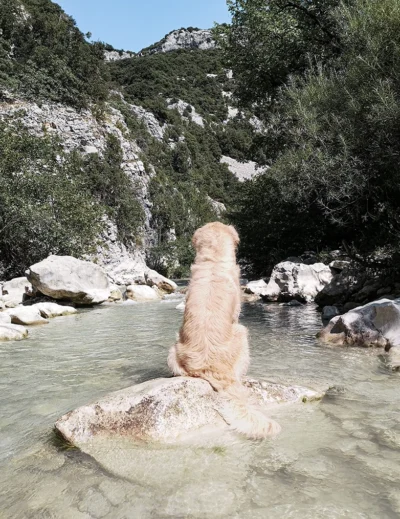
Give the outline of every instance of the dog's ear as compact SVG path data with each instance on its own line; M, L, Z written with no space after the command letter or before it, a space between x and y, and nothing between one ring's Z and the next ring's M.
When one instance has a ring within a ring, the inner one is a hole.
M236 246L240 243L240 239L238 234L235 228L231 225L229 226L228 227L229 231L232 236L234 240L234 242Z

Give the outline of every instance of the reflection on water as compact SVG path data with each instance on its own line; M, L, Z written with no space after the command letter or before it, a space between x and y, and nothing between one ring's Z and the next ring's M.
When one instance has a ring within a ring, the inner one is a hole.
M283 433L274 441L252 442L233 437L224 444L182 445L178 447L132 445L129 452L135 464L127 466L122 451L106 447L103 467L77 450L59 450L51 434L52 424L63 413L108 393L151 378L168 375L166 357L168 347L174 341L182 316L175 308L178 302L175 298L160 304L108 306L51 321L49 325L32 330L30 339L24 342L0 344L0 518L100 518L213 518L220 517L244 519L279 518L398 518L400 514L400 416L398 410L400 375L387 372L374 350L336 349L320 345L314 337L321 324L313 306L290 308L256 303L244 305L242 320L250 329L252 352L251 374L258 378L313 386L334 386L320 404L288 407L278 411ZM108 470L107 457L120 462L119 476Z

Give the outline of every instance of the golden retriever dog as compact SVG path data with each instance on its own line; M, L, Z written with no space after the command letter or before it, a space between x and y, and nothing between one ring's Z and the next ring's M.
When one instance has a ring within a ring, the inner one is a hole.
M174 375L181 376L199 377L208 381L214 389L222 394L230 405L224 407L222 413L225 420L236 430L251 438L263 438L280 432L280 426L275 422L267 418L253 401L250 392L242 383L242 377L246 374L249 364L249 351L246 328L238 323L241 305L240 271L236 261L236 249L240 238L234 227L225 225L219 222L212 222L198 229L193 236L192 242L196 252L195 261L191 268L191 278L187 295L183 324L180 330L178 342L169 351L168 364Z

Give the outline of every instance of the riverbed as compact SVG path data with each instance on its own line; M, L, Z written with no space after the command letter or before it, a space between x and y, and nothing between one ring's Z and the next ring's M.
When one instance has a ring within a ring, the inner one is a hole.
M400 415L399 411L400 373L389 373L378 351L353 348L333 348L319 343L314 336L321 326L320 316L312 305L292 308L254 303L243 305L241 322L249 328L252 357L250 375L260 379L308 386L313 388L330 387L327 396L319 403L291 406L273 416L282 426L282 433L274 440L254 442L233 435L225 442L165 446L140 444L131 446L136 464L122 475L109 471L89 456L61 444L52 433L53 423L64 413L113 391L157 377L169 376L166 364L167 350L174 340L183 315L175 308L179 300L159 303L105 306L83 311L77 315L52 320L48 325L30 329L30 337L27 341L0 344L0 519L33 518L87 519L94 518L201 518L276 519L295 518L400 518Z

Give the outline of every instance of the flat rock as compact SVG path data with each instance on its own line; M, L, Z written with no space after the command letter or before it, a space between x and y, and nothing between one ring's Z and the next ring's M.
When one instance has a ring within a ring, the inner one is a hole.
M6 312L0 312L0 325L3 324L11 324L11 319L10 315Z
M41 316L46 319L76 314L78 313L77 309L73 307L60 305L56 303L46 302L38 303L31 306L38 310Z
M400 299L393 301L386 299L383 299L366 304L350 311L343 315L335 317L331 320L325 328L318 333L318 337L325 342L338 345L352 345L368 347L371 346L388 347L400 346Z
M146 285L131 285L127 287L127 293L126 291L127 298L137 302L160 301L161 297L157 290L153 288Z
M69 256L49 256L47 259L30 267L27 272L27 276L34 288L43 294L57 300L67 300L79 305L84 305L99 304L107 300L110 294L110 288L108 279L104 271L98 266L92 262L79 260Z
M155 379L111 394L92 404L81 407L63 416L57 421L55 426L65 439L81 448L86 444L98 439L129 438L135 440L151 440L161 442L170 442L206 427L222 430L229 428L218 411L224 403L221 398L205 380L186 377L176 377L167 379ZM322 394L312 390L296 386L285 386L278 384L249 380L245 383L253 392L261 404L267 408L273 405L321 399Z
M28 337L28 333L27 329L22 326L10 324L4 324L0 323L0 341L18 341L24 339Z
M6 310L6 312L10 317L13 324L28 326L46 324L49 322L43 318L38 308L35 308L36 304L35 306L19 306L15 308Z

